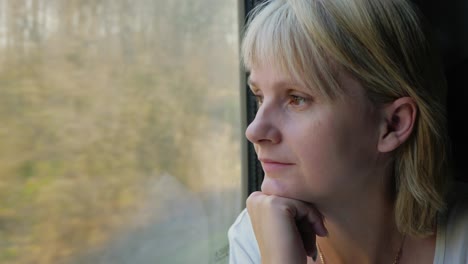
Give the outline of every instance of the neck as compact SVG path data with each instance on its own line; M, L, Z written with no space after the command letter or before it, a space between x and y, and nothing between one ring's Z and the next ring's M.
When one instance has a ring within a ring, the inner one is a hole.
M396 255L399 250L403 237L397 230L394 217L394 203L390 191L379 188L371 188L368 190L376 190L374 193L368 192L346 199L346 203L327 204L324 206L317 204L317 208L321 211L324 217L326 227L329 233L328 237L318 237L317 240L323 253L327 263L393 263Z

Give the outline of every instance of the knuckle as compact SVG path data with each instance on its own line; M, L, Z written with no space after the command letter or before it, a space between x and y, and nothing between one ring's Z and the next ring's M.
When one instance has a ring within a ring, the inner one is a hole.
M260 192L254 192L250 194L246 201L247 208L256 206L261 198L262 193Z
M265 203L268 208L283 211L288 211L290 206L287 202L287 200L281 197L275 196L276 195L272 195L267 197Z
M279 205L280 203L279 198L273 195L269 195L271 196L266 197L265 202L266 205L270 207L274 207Z

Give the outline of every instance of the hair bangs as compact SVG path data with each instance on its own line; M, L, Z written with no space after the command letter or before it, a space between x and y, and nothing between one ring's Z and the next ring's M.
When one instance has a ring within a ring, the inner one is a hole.
M333 63L330 57L324 51L323 44L319 42L323 39L317 36L318 32L311 31L300 21L301 15L296 14L299 10L286 1L267 1L255 8L249 15L248 25L244 37L242 44L242 58L245 68L250 71L254 68L269 65L274 67L276 71L280 71L291 79L312 90L317 91L328 99L335 98L340 91L337 79L336 63Z

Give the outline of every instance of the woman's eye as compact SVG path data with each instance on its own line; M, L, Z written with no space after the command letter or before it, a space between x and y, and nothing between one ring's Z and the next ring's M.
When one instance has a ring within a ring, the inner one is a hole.
M306 103L307 103L307 99L303 97L295 95L290 95L290 101L289 103L295 106L300 106Z

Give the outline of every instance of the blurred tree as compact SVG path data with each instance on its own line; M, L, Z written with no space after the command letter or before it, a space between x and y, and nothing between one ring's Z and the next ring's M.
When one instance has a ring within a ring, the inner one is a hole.
M228 160L238 160L237 128L239 117L236 111L238 79L237 44L229 38L236 30L236 1L205 0L201 1L175 0L0 0L0 263L64 263L72 257L109 240L116 230L124 227L145 196L145 183L167 171L194 192L213 187L214 174L224 173L226 178L238 176L240 168Z

